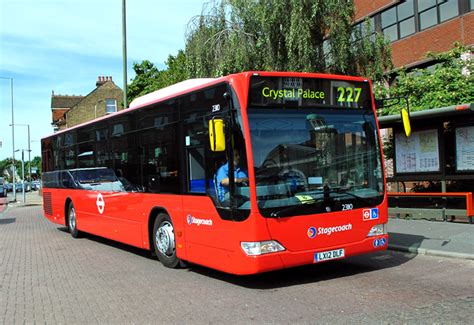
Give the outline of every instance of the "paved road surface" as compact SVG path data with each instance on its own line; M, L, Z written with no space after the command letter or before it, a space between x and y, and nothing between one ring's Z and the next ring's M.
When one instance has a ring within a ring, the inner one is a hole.
M286 270L251 277L236 277L196 266L180 270L167 269L143 251L92 236L75 241L64 229L43 219L40 206L7 208L0 216L0 324L23 323L164 323L354 323L469 323L474 309L474 261L449 258L441 258L392 252L385 252L312 266Z

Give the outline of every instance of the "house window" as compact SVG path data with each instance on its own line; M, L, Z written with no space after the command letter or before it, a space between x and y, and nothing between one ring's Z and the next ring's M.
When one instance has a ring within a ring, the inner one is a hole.
M106 99L106 114L109 114L117 112L117 103L116 99Z
M436 25L459 15L459 9L458 0L425 0L421 1L418 1L418 9L420 24L420 31Z
M382 31L387 38L391 41L395 41L415 33L416 29L415 28L414 5L414 0L407 0L394 7L393 7L381 13L381 23Z
M360 41L362 39L366 37L371 37L371 39L373 39L375 35L375 21L374 17L369 17L369 18L353 26L351 36L351 41L354 42Z
M460 0L406 0L384 11L380 15L380 24L383 34L392 42L441 23L455 17L459 16L460 12L459 8L460 4ZM471 4L471 11L474 0L469 0Z

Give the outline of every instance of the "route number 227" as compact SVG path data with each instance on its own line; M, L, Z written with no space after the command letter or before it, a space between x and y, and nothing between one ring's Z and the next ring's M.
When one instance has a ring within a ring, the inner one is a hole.
M339 95L338 98L338 102L345 102L349 103L354 102L358 102L361 92L361 88L352 88L348 87L346 88L342 87L338 87L337 91Z

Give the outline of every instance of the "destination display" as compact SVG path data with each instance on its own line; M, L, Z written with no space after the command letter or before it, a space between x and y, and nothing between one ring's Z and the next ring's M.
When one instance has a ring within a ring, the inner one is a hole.
M272 77L252 76L251 81L249 99L250 106L267 107L277 107L283 105L287 107L306 107L325 106L337 108L368 109L372 109L370 91L368 82L356 82L345 80L341 80L317 78Z

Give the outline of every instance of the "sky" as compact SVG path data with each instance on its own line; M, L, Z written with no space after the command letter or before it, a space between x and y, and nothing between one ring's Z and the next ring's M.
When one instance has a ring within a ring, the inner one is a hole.
M3 78L13 78L13 107L15 124L30 124L30 135L31 157L41 156L40 139L52 133L51 120L51 95L53 90L56 95L86 95L94 89L98 76L112 76L115 83L123 89L122 50L122 0L0 0L0 161L12 155L12 119L11 80ZM132 64L146 59L152 62L161 69L165 68L164 63L169 55L175 55L180 49L184 49L186 28L190 20L201 13L203 5L210 0L128 0L126 5L127 21L127 71L129 82L134 76ZM28 127L17 125L15 129L15 149L28 149ZM14 157L21 160L21 152L16 152Z

